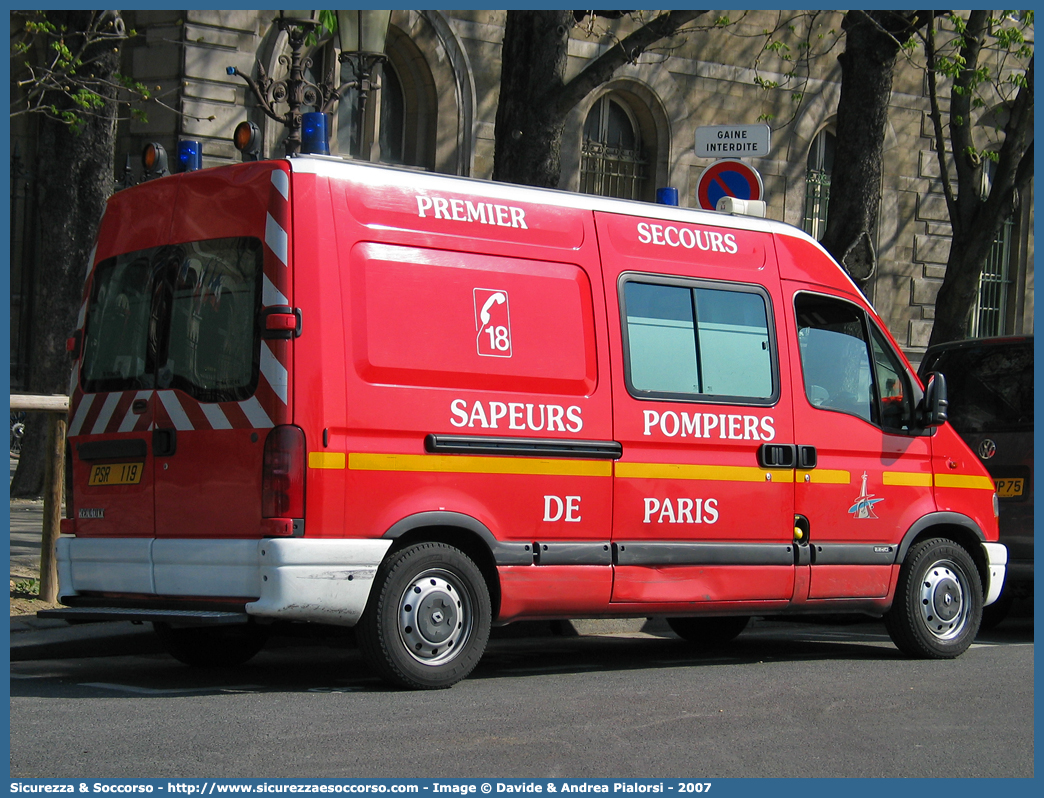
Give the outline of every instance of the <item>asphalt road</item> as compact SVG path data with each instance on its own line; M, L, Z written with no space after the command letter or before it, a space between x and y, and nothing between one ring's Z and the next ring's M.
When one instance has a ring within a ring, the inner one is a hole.
M10 735L12 777L503 777L1033 777L1033 619L1010 619L955 661L925 662L904 659L891 644L879 623L831 626L759 620L725 652L700 654L667 633L495 640L473 676L450 690L418 693L389 690L367 673L353 647L290 640L269 648L240 670L222 674L189 670L162 654L12 663Z

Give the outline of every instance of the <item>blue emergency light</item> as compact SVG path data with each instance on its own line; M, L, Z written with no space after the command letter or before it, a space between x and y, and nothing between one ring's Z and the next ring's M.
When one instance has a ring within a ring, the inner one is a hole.
M329 155L329 122L327 114L320 112L307 112L302 115L302 128L301 132L302 140L301 151L306 154L314 154Z
M184 172L196 171L202 168L202 147L201 142L187 140L183 140L178 142L177 158L178 156L178 172Z
M679 194L677 188L671 187L664 187L656 189L656 203L675 206L679 206Z

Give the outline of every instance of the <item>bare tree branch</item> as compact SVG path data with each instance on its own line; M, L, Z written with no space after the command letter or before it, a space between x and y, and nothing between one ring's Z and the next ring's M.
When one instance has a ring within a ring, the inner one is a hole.
M620 66L637 62L638 57L652 45L678 32L682 26L706 14L707 10L676 10L660 15L612 46L593 61L579 74L559 89L553 96L548 98L549 104L554 113L564 115L592 91L607 81Z

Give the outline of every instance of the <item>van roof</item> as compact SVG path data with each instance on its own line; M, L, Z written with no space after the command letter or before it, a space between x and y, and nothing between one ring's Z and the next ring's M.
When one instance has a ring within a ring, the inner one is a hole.
M346 160L335 156L304 155L286 159L293 173L313 174L342 179L362 179L362 172L368 172L365 179L369 183L382 182L394 186L403 186L420 190L446 190L448 181L459 184L458 190L494 199L514 199L571 209L596 211L672 221L778 234L801 238L811 243L830 257L821 244L802 230L786 223L774 220L630 200L617 199L560 190L519 185Z

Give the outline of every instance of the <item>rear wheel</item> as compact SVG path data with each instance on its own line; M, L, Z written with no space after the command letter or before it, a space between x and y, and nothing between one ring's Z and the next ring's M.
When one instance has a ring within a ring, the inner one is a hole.
M373 669L392 684L414 689L448 688L471 673L484 652L491 626L491 606L487 586L477 565L460 550L441 543L423 543L408 547L390 557L378 570L370 600L357 628L357 636L362 653Z
M208 668L223 668L237 666L249 660L263 648L269 636L268 628L255 623L250 623L227 626L185 627L173 627L166 623L153 623L155 631L168 653L182 663L193 667Z
M971 556L963 547L948 539L934 538L913 545L901 568L893 604L884 619L888 632L896 646L907 655L918 658L945 659L957 657L969 647L979 629L983 608L983 597L980 577Z
M674 632L686 641L708 647L720 646L733 640L744 631L750 620L749 616L731 616L727 617L681 617L667 618L667 623Z

